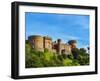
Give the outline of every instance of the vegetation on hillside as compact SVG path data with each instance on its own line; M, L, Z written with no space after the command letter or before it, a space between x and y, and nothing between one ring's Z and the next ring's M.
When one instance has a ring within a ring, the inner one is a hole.
M48 49L44 49L44 52L36 51L30 47L31 46L27 43L26 42L25 51L26 51L25 56L25 66L26 68L30 68L45 67L52 67L67 66L78 66L85 65L89 65L89 54L86 53L86 50L82 49L74 49L77 51L78 55L77 59L74 58L73 54L71 54L67 56L65 54L59 55L48 51Z

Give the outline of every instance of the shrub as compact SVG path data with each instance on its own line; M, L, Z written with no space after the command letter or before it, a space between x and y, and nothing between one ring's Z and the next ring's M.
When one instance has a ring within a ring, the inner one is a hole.
M87 54L83 49L79 50L81 49L75 49L76 53L77 51L78 56L77 60L76 58L75 60L73 54L68 55L64 54L60 55L59 54L55 54L51 52L47 49L44 49L44 52L36 51L34 50L36 49L32 49L28 43L27 43L25 47L25 52L26 50L25 57L25 67L27 68L31 68L35 67L33 68L44 67L51 67L66 66L74 66L85 65L89 65L89 54Z

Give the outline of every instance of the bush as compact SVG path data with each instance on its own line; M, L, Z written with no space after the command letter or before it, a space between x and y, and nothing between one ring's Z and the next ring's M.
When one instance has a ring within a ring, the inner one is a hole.
M63 61L63 66L72 66L72 60L67 58L68 59L63 59L63 60L62 63Z
M25 56L25 67L27 68L31 68L46 67L51 67L66 66L76 66L85 65L89 65L89 53L88 55L85 51L77 49L76 50L77 54L78 52L78 58L76 59L75 60L73 54L68 55L64 54L60 55L59 54L55 54L51 52L47 49L44 49L44 52L36 51L34 50L36 49L31 48L29 44L27 43L26 42L25 51L26 51Z

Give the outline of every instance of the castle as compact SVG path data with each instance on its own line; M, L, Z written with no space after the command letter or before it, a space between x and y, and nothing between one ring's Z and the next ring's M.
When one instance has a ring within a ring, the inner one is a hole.
M41 37L43 36L37 35L32 35L34 36L29 36L28 39L29 42L32 48L33 48L37 51L42 51L43 53L45 48L54 53L60 54L64 54L68 55L71 54L71 50L74 46L75 48L75 43L71 44L65 44L61 42L61 39L57 39L57 41L53 42L52 43L52 38L51 38L47 36Z

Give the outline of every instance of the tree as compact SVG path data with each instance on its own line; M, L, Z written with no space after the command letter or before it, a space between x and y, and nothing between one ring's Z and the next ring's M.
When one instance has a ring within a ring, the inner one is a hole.
M88 51L89 54L90 48L91 47L87 47Z
M26 68L30 68L45 67L51 67L66 66L76 66L85 65L89 65L89 54L88 54L82 49L74 48L74 49L73 52L74 50L73 54L68 55L64 54L61 55L55 54L54 53L49 51L48 49L44 49L44 52L38 51L34 50L36 49L31 48L30 44L28 43L26 43L25 50L25 66ZM74 55L77 54L78 54L78 57Z
M74 59L77 59L79 54L78 51L78 49L77 48L73 48L72 51L72 52Z
M86 50L84 48L80 48L80 51L84 52L85 54L86 52Z
M87 47L88 50L90 50L90 47Z

